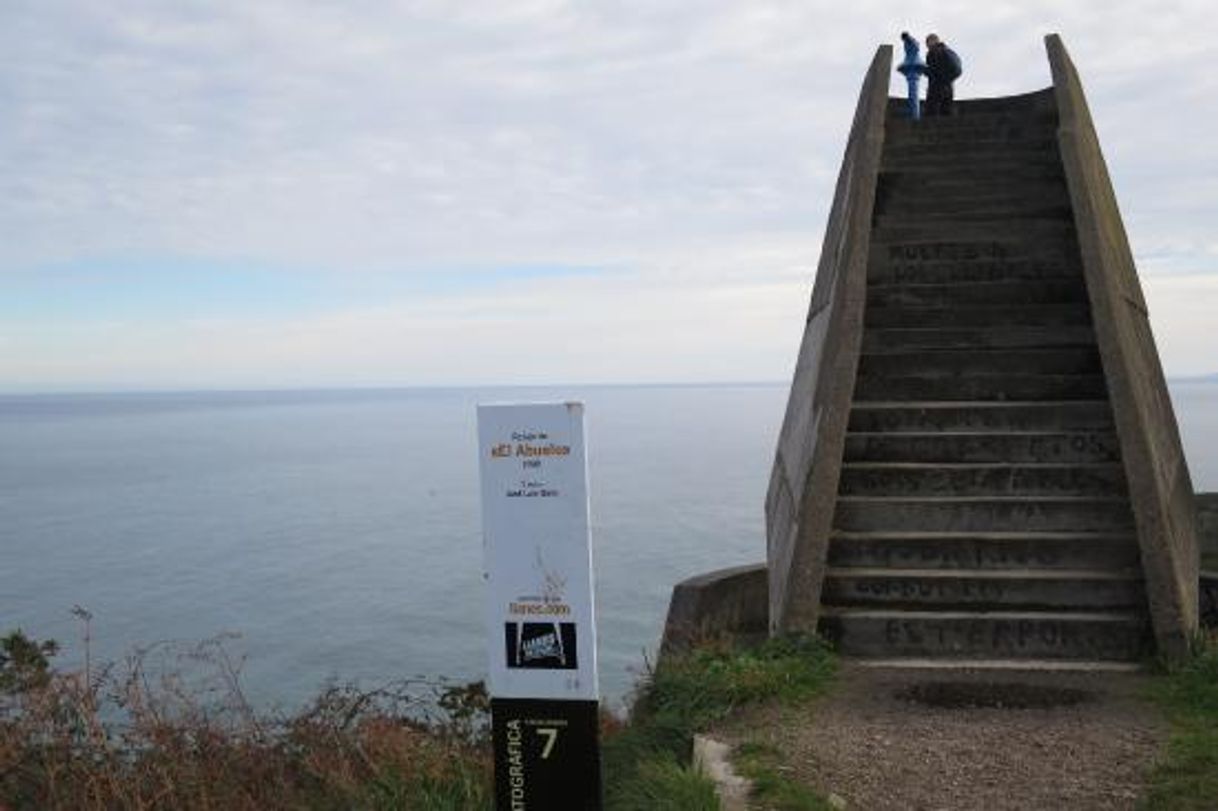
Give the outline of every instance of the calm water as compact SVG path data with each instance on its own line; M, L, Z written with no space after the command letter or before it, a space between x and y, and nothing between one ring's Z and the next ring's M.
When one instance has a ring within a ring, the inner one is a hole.
M398 676L429 675L481 678L484 667L475 405L479 401L583 399L587 405L602 681L607 697L621 697L657 641L673 582L701 570L764 559L762 506L774 440L785 402L785 386L764 387L528 389L37 397L0 398L0 629L19 626L34 635L72 641L79 633L68 609L78 603L94 613L94 651L105 658L120 657L133 646L163 639L191 640L239 630L247 686L255 700L290 704L308 696L329 677L369 684Z
M693 573L764 558L763 499L787 388L777 386L663 387L0 397L0 631L18 626L36 636L67 641L66 662L80 655L74 603L93 611L94 655L117 659L134 647L162 640L200 640L227 631L241 632L233 651L244 654L247 692L258 702L290 705L309 697L326 679L357 680L366 686L402 676L483 677L481 559L474 405L480 401L583 399L587 405L602 687L608 699L619 700L658 641L672 583ZM1173 392L1196 487L1218 490L1218 384L1181 384Z

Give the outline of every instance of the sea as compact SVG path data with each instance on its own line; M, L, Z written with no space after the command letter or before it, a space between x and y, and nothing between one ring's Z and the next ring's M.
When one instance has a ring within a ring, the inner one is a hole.
M93 670L154 654L189 669L202 651L220 652L254 706L290 711L301 706L327 684L353 684L368 690L403 679L467 681L484 678L487 663L475 408L482 402L583 401L586 409L600 678L604 701L619 708L654 660L673 584L694 574L765 559L764 497L788 391L787 384L756 384L81 394L0 396L0 635L14 629L61 643L60 665L80 666L87 650ZM1196 490L1218 490L1218 383L1178 382L1170 387Z

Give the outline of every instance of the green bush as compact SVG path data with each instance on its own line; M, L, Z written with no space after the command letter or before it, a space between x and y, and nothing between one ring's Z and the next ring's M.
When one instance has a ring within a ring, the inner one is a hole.
M27 637L19 628L0 639L0 694L17 694L43 687L50 681L50 660L58 651L58 645L52 641L38 642Z

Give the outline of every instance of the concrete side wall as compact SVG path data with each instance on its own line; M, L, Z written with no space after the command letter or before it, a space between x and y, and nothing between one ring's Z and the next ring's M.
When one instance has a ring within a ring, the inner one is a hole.
M1050 34L1046 39L1060 121L1058 138L1071 199L1095 330L1119 437L1136 522L1151 616L1160 652L1170 657L1184 656L1198 622L1198 548L1195 529L1194 496L1174 414L1150 326L1148 314L1120 213L1078 74L1059 36Z
M701 641L720 638L747 641L766 638L768 630L768 581L765 563L719 570L687 579L677 584L673 590L661 646L661 657L678 653Z
M815 630L829 534L832 522L848 416L860 352L870 230L884 133L884 116L892 67L892 47L879 47L864 81L838 181L817 271L817 275L766 500L767 556L769 567L769 621L771 632Z

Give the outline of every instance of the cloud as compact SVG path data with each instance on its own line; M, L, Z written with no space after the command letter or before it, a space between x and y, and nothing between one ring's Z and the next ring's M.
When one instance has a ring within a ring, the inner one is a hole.
M705 314L681 312L683 335L699 335L706 358L699 373L714 378L786 376L794 343L780 352L774 335L797 332L846 135L865 64L878 44L901 30L938 31L964 54L963 96L1022 92L1049 84L1041 35L1061 30L1082 72L1138 257L1146 257L1156 274L1216 272L1206 240L1217 202L1218 153L1209 148L1218 80L1208 68L1210 9L1199 1L1168 5L1110 2L1101 15L1079 3L673 2L105 3L18 0L6 5L0 27L0 281L66 263L163 260L301 271L428 278L452 269L546 266L626 268L639 293L679 282L685 300L712 303L739 290L766 291L767 308L795 323L776 330L707 304ZM655 322L628 321L625 307L614 313L585 312L590 303L613 301L622 279L582 279L578 284L533 284L530 294L585 314L603 329L648 336L633 345L621 337L620 378L682 376L690 361L672 342L672 313L654 311ZM115 346L131 379L164 380L171 362L153 362L152 343L186 351L198 335L180 317L163 312L158 334ZM7 383L100 377L99 366L55 365L50 344L29 334L1 345L33 353L17 362L9 349L0 358ZM274 291L251 287L251 305L268 296L265 318L241 311L246 341L263 340L283 316L269 301ZM388 378L417 356L387 356L377 369L363 362L360 340L343 343L367 376ZM473 357L475 347L490 351L464 331L427 321L431 334ZM340 299L328 311L336 333L357 335L360 308ZM545 367L550 380L584 375L573 358ZM485 321L507 331L531 327L519 320ZM337 380L319 360L316 381ZM445 313L444 292L434 292L434 308ZM298 360L302 380L309 375L308 357Z

